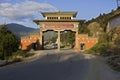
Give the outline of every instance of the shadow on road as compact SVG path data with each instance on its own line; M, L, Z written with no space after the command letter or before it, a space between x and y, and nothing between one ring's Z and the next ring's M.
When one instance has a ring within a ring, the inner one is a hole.
M85 56L81 54L74 51L75 52L69 51L71 52L63 52L65 51L61 52L52 54L49 54L43 56L36 60L32 62L24 63L19 64L15 66L5 67L7 68L0 69L0 80L98 80L96 79L101 80L97 78L101 78L99 77L95 78L95 79L89 79L89 77L92 78L89 76L87 75L90 75L90 74L89 70L90 71L92 72L93 71L89 69L94 69L94 68L93 65L91 66L91 62L89 61L93 61L97 59L93 58L94 59L85 58ZM91 73L91 75L92 77L96 76ZM96 74L99 74L99 70L98 73ZM49 53L49 51L47 52ZM92 67L93 67L93 68L90 68ZM95 63L96 65L96 62Z

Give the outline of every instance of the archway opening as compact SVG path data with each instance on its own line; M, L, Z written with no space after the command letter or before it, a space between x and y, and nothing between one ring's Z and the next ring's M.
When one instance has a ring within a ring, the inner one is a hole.
M61 48L64 49L70 49L74 48L75 44L75 32L71 30L64 30L66 31L62 31L61 34L60 43L61 41Z
M85 43L80 43L80 50L83 51L85 50Z
M32 49L36 50L37 48L37 43L35 42L33 43L32 44Z
M57 49L57 41L58 33L56 31L52 30L46 30L48 31L44 31L43 43L45 51L46 50Z

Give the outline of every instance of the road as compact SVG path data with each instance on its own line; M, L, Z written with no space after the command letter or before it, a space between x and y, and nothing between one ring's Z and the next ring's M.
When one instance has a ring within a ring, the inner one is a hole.
M83 54L79 52L77 52L73 50L63 50L59 52L58 52L54 50L47 50L42 52L40 51L35 52L42 55L39 55L39 58L33 61L28 62L24 62L17 64L15 64L0 68L0 80L120 80L120 73L116 72L112 70L104 63L104 59L88 54Z

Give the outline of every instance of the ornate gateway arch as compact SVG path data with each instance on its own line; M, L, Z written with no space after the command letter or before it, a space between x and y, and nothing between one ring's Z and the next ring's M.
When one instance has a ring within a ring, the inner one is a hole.
M75 49L79 48L78 47L78 41L77 43L78 39L77 40L78 32L78 27L81 21L82 22L84 21L82 20L76 20L75 18L77 14L77 12L62 12L58 11L60 12L43 12L41 13L44 18L43 20L34 20L34 22L38 24L39 26L40 24L40 38L39 42L40 40L40 45L42 45L42 49L44 49L44 45L43 41L44 43L43 39L44 35L43 32L49 30L53 30L57 32L58 32L58 50L60 50L60 32L66 30L70 30L76 32L75 37Z
M74 49L78 51L82 51L87 50L91 48L98 42L98 38L93 37L89 37L88 34L78 34L78 28L80 24L81 26L81 22L82 24L84 20L79 20L75 19L77 14L77 12L62 12L58 11L60 12L42 12L41 14L43 15L44 19L42 20L34 20L34 22L38 24L40 27L40 35L30 35L29 37L27 36L29 38L21 38L21 48L22 50L33 49L37 50L42 49L44 49L44 32L48 30L52 30L57 32L58 34L57 42L58 44L58 50L60 50L60 32L66 30L70 30L75 32L75 42Z

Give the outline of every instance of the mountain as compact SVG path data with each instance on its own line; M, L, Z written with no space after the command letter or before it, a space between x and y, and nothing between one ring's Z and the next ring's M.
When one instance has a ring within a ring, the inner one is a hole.
M30 34L28 33L34 33L32 32L38 33L36 32L40 33L38 32L39 30L38 29L27 27L26 26L14 23L9 23L11 24L7 24L8 30L9 30L16 34L16 35L19 39L21 36L26 36Z
M32 28L24 26L19 24L13 23L9 24L7 24L8 30L12 31L16 33L22 33L20 32L27 33L37 30L34 28Z
M22 36L28 36L31 34L29 33L34 34L39 34L39 31L41 30L38 29L27 27L19 24L13 23L9 24L7 24L8 30L12 31L13 32L20 38ZM52 31L48 31L44 33L44 38L45 40L52 39L52 38L57 36L56 32Z
M53 31L48 31L44 33L44 40L50 40L54 38L55 37L57 37L57 32Z

